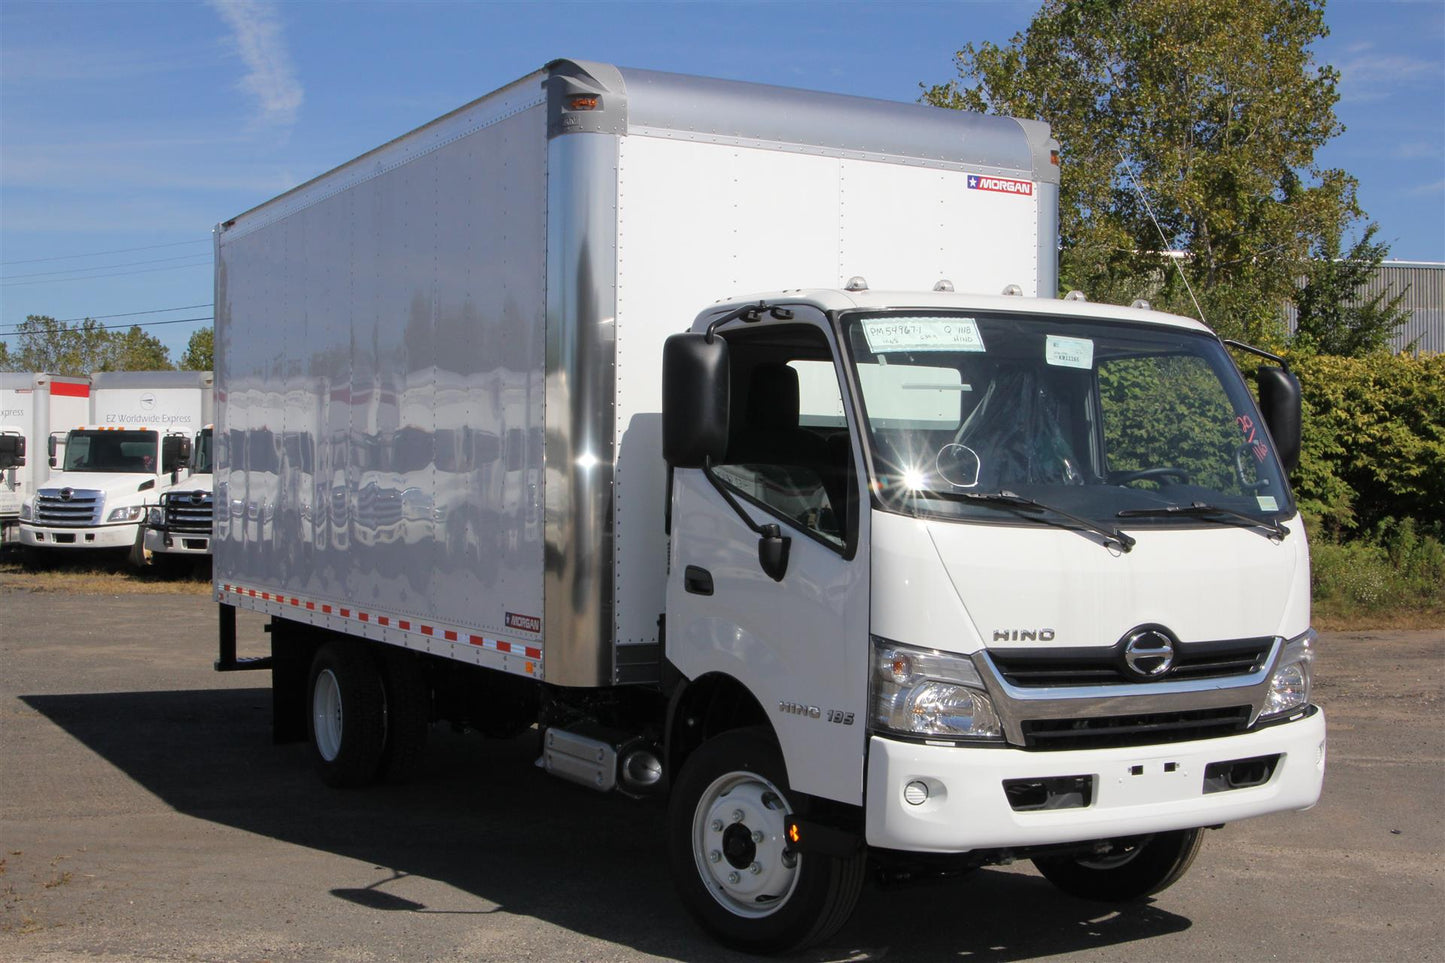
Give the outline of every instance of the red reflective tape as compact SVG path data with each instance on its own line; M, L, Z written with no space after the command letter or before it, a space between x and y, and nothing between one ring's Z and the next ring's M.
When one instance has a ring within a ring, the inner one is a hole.
M314 611L316 608L316 603L309 601L305 603L305 607L307 610Z
M299 606L300 600L294 597L290 598L290 604L293 606Z
M469 635L469 643L476 646L481 646L485 645L485 639L479 636L473 635Z
M444 638L449 641L457 641L458 637L457 632L448 630L444 632Z
M495 644L498 651L505 653L511 653L511 647L510 643L503 641L497 641Z
M322 609L323 613L328 614L332 613L332 607L327 604L323 604Z
M541 650L528 647L524 650L527 657L531 659L541 659Z
M389 618L385 616L379 616L377 620L380 625L385 626L389 626L390 622Z
M254 598L257 596L257 592L254 589L248 590L250 598Z
M434 633L434 628L428 625L421 625L420 630L423 634L427 636L432 636Z
M66 382L52 381L50 386L51 394L54 396L88 398L90 392L89 385Z
M406 620L399 620L398 625L403 630L410 630L411 626L410 622Z
M359 619L364 622L369 622L370 618L369 614L365 613L358 613Z
M340 608L340 616L349 618L351 613L349 609L345 608Z

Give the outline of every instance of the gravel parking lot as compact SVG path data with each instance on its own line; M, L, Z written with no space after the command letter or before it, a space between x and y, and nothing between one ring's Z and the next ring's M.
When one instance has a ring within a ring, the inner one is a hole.
M743 959L711 944L686 918L665 876L660 806L600 795L550 779L533 767L533 740L489 741L436 731L422 775L413 784L356 792L328 791L311 773L305 746L271 746L267 673L213 674L215 608L204 594L85 595L31 590L26 576L0 575L0 960L389 961ZM1330 715L1330 761L1324 799L1311 813L1268 817L1210 833L1190 875L1152 901L1123 911L1062 896L1025 865L980 871L946 884L886 890L869 885L850 924L806 960L1409 960L1445 958L1442 872L1445 729L1439 721L1445 678L1445 631L1327 634L1321 639L1317 699ZM242 614L242 649L262 650L261 620Z

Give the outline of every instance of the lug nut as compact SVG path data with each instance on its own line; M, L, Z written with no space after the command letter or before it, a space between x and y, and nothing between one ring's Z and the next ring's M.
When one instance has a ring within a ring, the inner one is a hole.
M713 863L717 863L721 861L722 856L721 852L717 850L714 850L709 853L709 860Z
M715 819L711 821L710 827L713 832L721 832L723 828L723 822L719 819Z
M762 867L760 863L755 861L750 865L749 870L753 875L759 875L762 871Z
M764 833L760 830L755 830L752 834L752 841L756 844L760 844L764 841L765 837Z
M745 817L745 813L740 809L735 809L732 815L732 821L735 823L739 823L743 821Z
M728 879L730 884L737 885L740 881L740 875L735 871L730 873Z

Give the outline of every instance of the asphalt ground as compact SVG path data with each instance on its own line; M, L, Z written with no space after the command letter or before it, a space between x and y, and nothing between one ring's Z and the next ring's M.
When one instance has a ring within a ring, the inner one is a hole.
M0 961L434 961L746 959L714 945L687 919L665 873L661 806L598 794L550 778L534 767L535 739L492 741L435 730L420 777L410 784L347 792L326 789L312 773L305 745L271 745L268 673L214 674L216 607L200 592L190 595L86 595L29 591L23 577L0 575ZM1065 897L1023 863L905 890L867 886L853 918L827 945L797 957L808 961L1111 960L1424 960L1445 958L1445 900L1442 893L1445 631L1328 633L1320 640L1316 697L1329 716L1330 748L1324 800L1311 812L1264 817L1209 833L1190 875L1150 901L1122 909ZM260 619L241 614L242 652L264 648Z

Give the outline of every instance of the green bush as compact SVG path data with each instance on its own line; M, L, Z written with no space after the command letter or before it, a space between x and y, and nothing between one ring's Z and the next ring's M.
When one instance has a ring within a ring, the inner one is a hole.
M1416 356L1380 354L1354 358L1301 354L1290 359L1304 392L1303 442L1300 466L1291 479L1301 507L1333 534L1375 530L1388 518L1412 518L1429 530L1445 525L1445 355Z
M1315 604L1335 615L1358 615L1390 611L1431 612L1445 605L1445 530L1424 530L1412 519L1386 519L1375 529L1342 542L1326 536L1317 537L1311 542L1312 587Z

